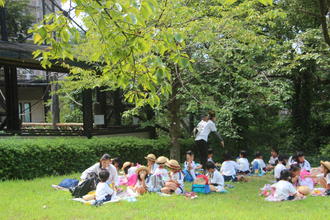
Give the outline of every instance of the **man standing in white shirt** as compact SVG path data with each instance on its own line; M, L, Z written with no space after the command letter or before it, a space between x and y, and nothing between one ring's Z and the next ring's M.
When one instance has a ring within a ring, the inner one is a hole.
M207 145L208 139L208 137L211 132L215 132L215 133L220 140L220 144L223 148L224 146L224 142L221 136L217 131L217 129L214 122L215 122L216 119L215 114L214 112L210 112L209 115L209 120L206 124L204 128L199 132L195 139L195 143L200 154L200 160L203 167L205 170L205 165L207 160L208 148L208 143Z
M209 116L207 114L203 114L202 117L202 119L194 129L193 132L194 137L197 137L201 132L204 128L209 120Z

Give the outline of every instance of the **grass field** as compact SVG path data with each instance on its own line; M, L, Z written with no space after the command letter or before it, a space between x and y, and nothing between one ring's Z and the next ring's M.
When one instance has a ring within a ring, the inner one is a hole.
M72 196L67 192L54 190L49 185L59 183L63 178L72 177L77 177L77 175L72 175L68 176L62 176L43 178L27 181L12 181L0 182L0 219L113 219L241 219L253 219L257 220L268 219L295 219L299 220L314 219L326 220L330 219L330 197L309 197L302 201L274 203L266 202L263 198L258 195L258 189L271 180L267 177L254 177L249 183L237 183L233 189L227 194L220 194L200 195L197 199L189 200L182 196L161 197L156 194L150 194L139 197L137 202L130 203L126 201L108 204L100 207L93 207L84 205L70 200Z

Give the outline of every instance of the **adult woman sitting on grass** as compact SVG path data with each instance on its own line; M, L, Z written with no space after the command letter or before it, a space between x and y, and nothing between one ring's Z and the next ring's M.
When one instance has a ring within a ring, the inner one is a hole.
M114 188L118 183L118 174L116 169L111 163L111 159L109 155L110 154L104 154L100 159L100 161L95 164L87 169L83 172L80 178L82 182L86 180L92 176L96 174L98 177L99 175L99 173L104 169L108 170L110 175L107 181L108 184L112 184Z

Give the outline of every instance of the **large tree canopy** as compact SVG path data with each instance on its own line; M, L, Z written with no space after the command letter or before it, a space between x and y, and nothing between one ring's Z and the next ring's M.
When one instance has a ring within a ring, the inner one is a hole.
M178 159L180 152L179 138L189 136L191 128L198 119L198 115L211 109L216 111L219 119L218 126L233 152L240 148L254 150L276 145L290 152L297 149L314 152L329 143L330 120L329 115L329 36L329 0L285 0L281 1L261 0L161 0L72 0L73 4L69 14L63 10L50 15L40 24L34 26L33 30L35 43L49 45L46 50L33 53L45 68L57 61L69 69L71 74L62 82L62 89L74 91L92 88L101 88L105 90L121 90L127 102L134 103L136 108L129 112L143 117L151 114L142 107L149 105L153 107L155 118L145 123L146 127L153 124L170 133L172 144L172 157ZM70 16L73 12L80 22L74 21ZM79 66L73 65L71 61L78 61Z

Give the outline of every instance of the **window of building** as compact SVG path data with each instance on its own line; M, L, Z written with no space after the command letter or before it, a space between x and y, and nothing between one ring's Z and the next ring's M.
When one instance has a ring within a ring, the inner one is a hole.
M31 107L31 103L19 103L19 112L20 118L22 122L32 122Z

